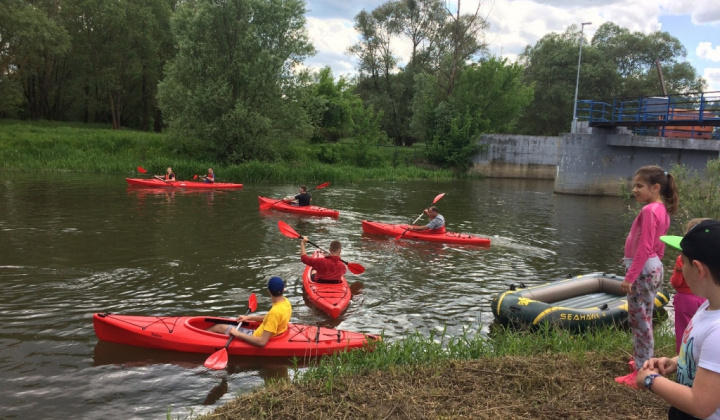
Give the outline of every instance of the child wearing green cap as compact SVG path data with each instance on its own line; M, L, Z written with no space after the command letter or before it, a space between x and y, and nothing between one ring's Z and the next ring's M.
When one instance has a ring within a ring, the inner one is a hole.
M645 362L637 375L636 384L657 394L671 405L668 416L669 419L703 418L720 420L720 346L720 221L707 220L699 223L683 237L673 236L662 236L660 240L682 251L683 266L682 273L692 293L707 299L699 308L684 331L679 354L673 358L652 358ZM676 372L676 381L672 381L664 376Z

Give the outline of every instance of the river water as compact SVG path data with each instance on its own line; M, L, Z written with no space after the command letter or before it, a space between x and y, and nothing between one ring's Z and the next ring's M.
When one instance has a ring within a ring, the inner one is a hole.
M340 219L312 218L258 209L257 195L280 197L297 191L297 185L247 185L241 190L222 191L154 190L127 187L122 177L68 173L49 175L5 172L0 183L0 313L3 321L0 331L0 418L164 418L169 411L175 417L206 412L273 378L293 376L295 369L287 360L232 358L226 371L210 371L202 365L207 356L150 350L97 341L92 325L92 313L108 312L144 315L207 315L234 316L244 311L249 294L257 293L260 314L270 307L264 284L275 274L287 280L286 295L293 304L293 322L323 325L370 333L384 333L387 340L396 340L411 332L447 329L453 335L465 329L486 331L494 319L488 306L493 295L514 283L535 284L566 276L598 271L621 273L620 256L630 221L619 198L554 195L552 181L493 179L445 182L368 182L332 186L313 192L313 204L340 210ZM299 242L281 235L276 225L280 219L325 249L333 238L343 241L343 259L366 266L365 274L347 277L357 291L347 312L335 321L307 305L302 296ZM491 247L431 244L362 234L361 221L366 219L394 223L410 223L441 192L447 193L437 204L450 230L491 237Z

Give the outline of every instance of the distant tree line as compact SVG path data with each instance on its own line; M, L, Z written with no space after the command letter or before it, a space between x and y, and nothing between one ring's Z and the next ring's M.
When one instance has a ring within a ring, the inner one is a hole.
M574 24L561 34L549 34L525 50L515 64L490 55L485 37L489 28L478 7L466 13L458 0L454 4L438 0L391 0L373 10L360 12L354 19L360 40L347 51L357 59L357 76L335 78L328 67L316 72L301 68L305 59L315 53L306 31L305 2L295 0L0 0L0 117L107 123L117 129L124 127L149 131L167 129L178 152L232 163L279 159L277 144L291 139L331 145L341 139L351 139L358 165L372 166L371 146L385 142L401 146L424 142L429 161L442 166L465 167L477 149L477 140L484 132L550 135L568 130L572 116L580 32ZM677 39L664 31L645 35L606 22L583 47L580 98L604 99L657 94L662 91L654 63L660 62L668 94L701 91L705 83L685 60L686 50ZM411 55L404 61L397 53L402 42Z

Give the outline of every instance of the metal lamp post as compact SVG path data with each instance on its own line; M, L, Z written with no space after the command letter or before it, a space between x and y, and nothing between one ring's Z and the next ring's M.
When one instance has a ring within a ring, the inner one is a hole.
M575 96L574 100L573 123L573 132L575 132L575 128L577 121L577 107L578 93L580 72L582 48L584 42L584 38L583 34L585 25L591 25L591 22L585 22L581 24L580 44L579 49L578 65L576 83Z

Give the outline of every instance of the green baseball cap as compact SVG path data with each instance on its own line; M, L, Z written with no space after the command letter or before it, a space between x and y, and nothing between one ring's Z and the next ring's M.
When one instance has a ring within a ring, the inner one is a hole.
M694 226L684 237L676 236L661 236L660 240L669 245L680 250L691 260L697 260L709 266L720 268L720 221L712 220L705 220Z

